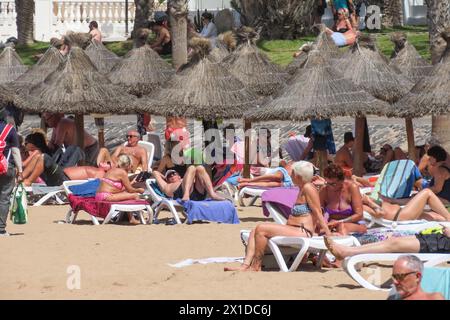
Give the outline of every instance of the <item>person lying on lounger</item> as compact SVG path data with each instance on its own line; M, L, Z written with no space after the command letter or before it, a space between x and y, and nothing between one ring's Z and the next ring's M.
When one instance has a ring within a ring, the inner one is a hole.
M251 231L248 244L246 250L246 256L241 266L236 268L232 267L226 267L223 271L260 271L265 250L269 239L275 236L312 237L315 233L317 227L324 231L328 235L332 235L323 216L320 204L319 194L316 187L311 182L314 175L314 167L311 163L304 161L299 161L292 164L292 179L295 184L300 190L295 204L288 219L287 224L283 225L272 223L263 223L258 225Z
M364 210L371 214L373 217L386 219L394 221L399 221L423 219L433 221L450 221L450 214L440 199L429 189L424 189L417 194L402 208L400 205L391 203L387 201L383 201L379 204L369 196L363 196L363 204ZM432 211L424 211L426 204L430 207Z
M446 254L450 253L450 229L446 227L442 227L442 233L425 234L419 233L413 236L397 237L392 237L384 241L353 247L336 244L333 240L326 236L324 238L325 244L332 254L339 260L352 256L360 254L381 253L441 253Z
M211 199L221 201L226 199L218 195L214 190L211 180L204 167L191 165L187 169L183 179L176 170L167 170L165 175L155 170L153 174L159 187L163 193L169 197L176 199L180 199L183 201L193 200L194 201L200 201L205 200L208 195Z
M144 188L136 188L132 187L128 177L128 172L132 164L130 157L127 155L120 155L117 163L118 167L108 170L103 178L101 178L101 182L97 190L95 198L98 201L112 201L116 202L130 200L139 200L139 194L144 192ZM139 224L140 222L133 217L132 213L128 213L130 224Z
M292 163L281 163L281 167L267 169L265 174L251 179L247 178L239 178L238 181L239 185L238 186L239 189L247 186L254 187L264 187L268 188L273 187L293 187L293 183L290 175Z
M342 235L346 235L351 232L365 233L367 228L363 219L363 209L361 195L358 186L351 180L345 179L343 169L335 164L330 164L324 171L324 177L326 181L326 185L321 189L320 194L321 205L329 216L328 228L335 230Z

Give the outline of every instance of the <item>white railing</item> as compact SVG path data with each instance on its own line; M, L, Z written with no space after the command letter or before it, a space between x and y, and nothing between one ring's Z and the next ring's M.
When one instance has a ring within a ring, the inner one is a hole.
M8 0L6 1L0 0L0 41L4 41L11 36L16 36L17 32L16 25L16 19L15 0Z
M427 11L428 9L426 5L423 0L403 0L404 25L424 25L428 23L427 18Z

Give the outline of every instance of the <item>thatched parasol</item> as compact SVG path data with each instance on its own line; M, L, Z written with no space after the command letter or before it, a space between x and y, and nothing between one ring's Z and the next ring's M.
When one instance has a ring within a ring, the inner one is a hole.
M251 29L247 28L237 33L242 43L237 49L222 61L227 67L230 72L237 78L252 90L261 95L266 96L272 95L284 85L288 77L287 73L285 73L276 65L271 62L268 57L257 48L256 43L259 35Z
M117 64L113 68L107 76L113 83L125 87L130 93L139 97L143 95L147 95L166 82L173 76L174 72L170 65L166 62L145 42L148 37L149 29L140 29L138 33L139 40L138 47L133 49Z
M0 83L9 83L17 79L21 75L27 71L28 67L23 64L19 56L16 52L12 43L8 43L0 55Z
M339 71L343 73L345 77L363 88L378 99L391 103L398 101L401 98L412 88L413 84L404 76L400 74L394 69L388 65L388 60L376 49L375 40L370 36L366 35L362 35L358 40L351 48L347 59L341 60Z
M396 32L391 35L391 40L395 45L395 50L391 58L389 65L396 68L402 72L411 82L416 83L422 78L428 76L432 69L431 64L421 57L413 45L408 42L406 34L402 32Z
M189 45L192 49L190 61L180 68L178 72L162 89L152 93L149 98L148 113L165 116L182 116L188 118L201 118L205 120L212 120L224 118L232 119L242 118L244 112L258 103L258 96L252 91L246 88L244 84L231 74L226 67L218 63L208 55L211 50L211 45L208 39L198 38L192 38Z
M316 25L312 28L319 31L319 33L313 44L310 42L304 44L299 50L303 52L296 58L286 67L286 71L293 76L298 69L303 67L307 59L308 53L312 50L319 50L324 57L329 62L334 59L338 59L342 56L339 49L329 35L325 31L325 25Z
M88 46L85 51L95 66L97 67L98 71L105 74L111 71L111 70L121 59L117 55L106 48L102 43L95 40L92 40Z
M449 113L450 109L450 84L449 80L450 76L450 28L442 32L442 36L447 42L447 48L438 64L434 65L430 75L423 81L419 81L411 90L411 91L395 104L395 109L389 114L390 116L411 117L411 118L420 117L431 114L434 115L439 115Z
M65 58L60 52L57 47L60 42L52 41L50 42L56 45L56 46L50 46L44 54L35 65L32 66L27 72L23 74L14 81L13 85L22 89L27 90L31 88L32 86L44 81L47 76L58 68L59 65L63 62Z
M290 120L297 121L302 121L313 118L315 119L330 118L341 116L359 116L367 114L383 114L389 105L373 97L363 89L344 79L344 77L331 66L326 63L325 59L319 51L315 50L310 53L304 68L299 70L295 77L291 81L275 98L262 107L251 111L246 114L246 118L255 121Z
M216 47L212 49L210 55L217 59L217 61L221 61L225 58L232 52L236 49L237 43L237 41L233 32L229 31L219 35L216 40Z

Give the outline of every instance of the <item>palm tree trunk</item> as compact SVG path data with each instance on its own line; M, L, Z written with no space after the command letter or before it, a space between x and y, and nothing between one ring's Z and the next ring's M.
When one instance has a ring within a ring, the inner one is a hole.
M34 41L34 17L35 5L34 0L15 0L15 3L17 15L16 20L18 39L18 43L23 45L28 44L32 44Z
M136 32L139 28L146 27L152 12L154 4L154 0L134 0L135 6L135 18L133 30L132 34L132 38L135 39L134 43L136 46Z
M169 0L167 5L168 9L172 44L172 63L174 68L178 69L183 64L187 63L187 23L188 7L187 0Z
M450 0L426 0L428 7L429 29L432 60L433 65L439 62L446 47L446 42L440 35L441 31L450 26ZM435 116L432 117L432 135L440 141L441 146L447 150L450 150L450 115Z
M393 27L399 27L403 25L403 11L402 0L384 0L383 22L383 26L392 28Z

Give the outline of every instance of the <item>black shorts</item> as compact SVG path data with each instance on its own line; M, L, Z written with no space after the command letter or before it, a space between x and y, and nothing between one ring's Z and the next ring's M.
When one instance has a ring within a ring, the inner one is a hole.
M190 195L190 200L195 201L202 201L206 199L207 194L205 193L201 193L194 187L192 193Z
M450 238L442 234L435 234L425 235L418 233L420 234L416 234L416 238L417 238L420 244L420 249L419 253L450 253Z

